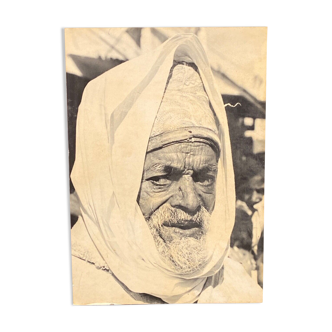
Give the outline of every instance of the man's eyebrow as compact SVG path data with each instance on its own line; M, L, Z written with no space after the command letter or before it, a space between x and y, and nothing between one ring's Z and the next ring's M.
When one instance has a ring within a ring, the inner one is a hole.
M168 174L181 173L183 170L183 168L169 165L165 164L157 163L152 165L144 171L144 173L153 172L160 172ZM196 170L194 171L201 173L217 173L218 169L218 165L216 164L207 164L209 165L204 165L203 167Z
M165 164L157 163L150 166L150 167L145 170L145 172L153 171L160 172L170 173L172 172L174 168L169 165Z
M199 173L210 173L208 172L216 173L218 170L218 165L216 164L210 164L206 165L198 170Z

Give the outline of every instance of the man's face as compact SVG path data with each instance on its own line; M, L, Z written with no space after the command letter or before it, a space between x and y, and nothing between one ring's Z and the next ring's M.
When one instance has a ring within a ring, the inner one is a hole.
M262 201L264 194L264 177L259 174L254 176L248 181L248 183L243 190L244 191L242 199L246 202L249 208L253 210L255 205Z
M175 144L150 152L146 156L141 187L138 199L138 203L154 238L157 248L161 255L175 270L185 273L193 272L204 265L206 259L205 242L205 236L209 225L210 215L213 210L215 201L215 192L218 162L216 154L210 146L204 143L189 142Z

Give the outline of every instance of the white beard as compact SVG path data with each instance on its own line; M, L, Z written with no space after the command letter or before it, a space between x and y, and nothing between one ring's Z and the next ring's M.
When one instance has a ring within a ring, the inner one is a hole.
M210 222L210 214L203 206L193 217L183 211L172 207L166 203L153 213L147 220L148 225L152 234L158 251L165 262L169 266L176 272L183 274L187 274L192 273L204 267L207 261L206 235ZM181 233L177 233L175 227L168 227L164 225L168 223L174 224L183 220L191 220L200 225L194 235L186 236Z

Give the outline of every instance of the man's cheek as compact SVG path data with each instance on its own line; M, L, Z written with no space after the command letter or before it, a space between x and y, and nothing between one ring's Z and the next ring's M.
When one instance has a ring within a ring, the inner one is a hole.
M210 213L212 213L213 208L215 203L215 193L213 192L205 193L207 192L200 192L201 199L206 210Z
M164 191L156 193L149 188L149 186L142 186L142 188L139 199L138 203L145 218L147 218L151 216L156 210L168 200L170 196L170 192L168 191Z

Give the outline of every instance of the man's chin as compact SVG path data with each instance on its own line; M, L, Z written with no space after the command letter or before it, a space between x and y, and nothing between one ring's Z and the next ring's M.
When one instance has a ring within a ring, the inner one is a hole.
M170 234L165 235L164 231L163 237L155 238L156 245L159 253L168 266L178 273L185 274L193 273L204 267L207 261L207 254L205 242L205 237L201 232L197 239L191 235L183 236L182 232L178 232L177 230L169 230Z
M205 247L205 241L201 238L200 240L190 237L174 240L168 244L168 255L169 259L173 264L176 271L182 273L191 273L195 272L200 269L206 264L207 258L207 253Z
M208 256L206 248L206 235L209 225L210 215L203 206L194 216L189 215L183 211L165 204L155 211L147 221L149 227L154 239L158 251L165 263L177 273L186 274L195 272L205 266Z

